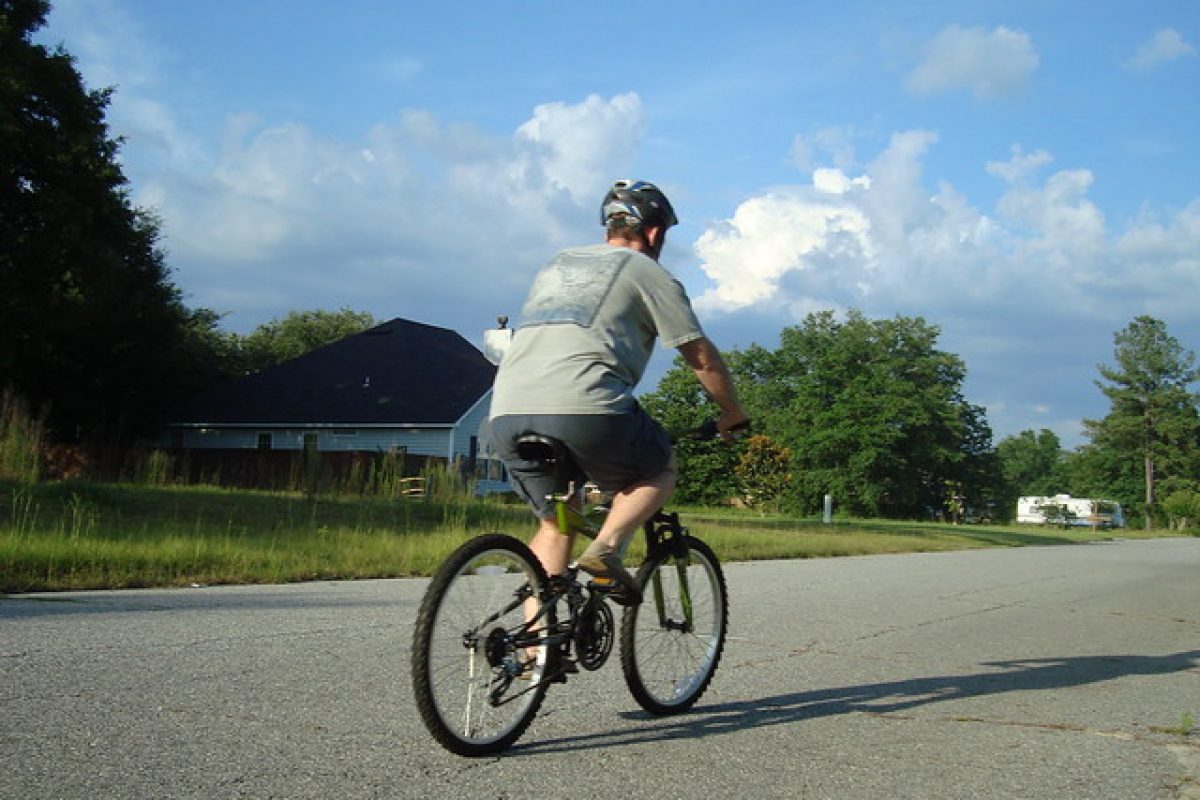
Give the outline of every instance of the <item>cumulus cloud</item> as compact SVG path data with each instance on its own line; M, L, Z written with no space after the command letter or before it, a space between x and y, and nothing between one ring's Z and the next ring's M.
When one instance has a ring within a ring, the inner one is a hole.
M409 110L351 140L323 136L296 122L268 125L246 114L229 118L222 146L199 167L193 163L157 171L140 185L134 201L154 208L162 219L172 265L189 288L193 304L238 311L233 324L242 327L311 303L312 295L335 298L331 302L389 314L404 296L444 294L446 307L477 303L481 322L517 304L530 276L552 247L595 235L591 209L609 179L628 168L627 154L635 150L644 124L641 101L635 94L541 105L508 137L489 136L472 125L441 120L427 111Z
M1107 357L1103 344L1135 315L1144 313L1195 327L1195 298L1200 296L1200 199L1175 212L1147 213L1115 231L1088 194L1095 178L1088 169L1062 169L1037 177L1054 159L1046 151L1012 147L1009 159L987 162L987 171L1004 181L1004 190L992 209L980 209L947 181L928 187L922 164L937 138L925 130L897 133L860 175L819 167L807 181L752 196L740 203L729 217L710 226L695 242L694 251L711 285L695 301L712 326L725 319L771 319L771 327L797 323L814 310L856 308L875 318L909 315L927 317L944 331L940 345L970 366L966 396L985 406L998 437L1031 427L1054 427L1069 448L1083 440L1078 411L1082 391L1094 393L1095 364ZM1088 415L1103 416L1102 405Z
M384 316L407 314L439 325L477 319L481 324L518 307L532 274L555 247L595 239L599 230L594 207L609 181L628 172L646 126L641 98L635 93L545 103L531 108L528 119L507 133L486 132L468 122L442 119L425 109L400 110L358 134L333 136L291 119L266 120L249 113L230 114L217 134L191 132L175 115L184 113L159 80L170 58L116 0L56 0L53 13L55 29L71 32L71 51L93 86L120 85L107 116L114 132L137 142L136 163L126 165L137 205L152 209L162 221L163 244L177 284L187 289L186 303L231 313L226 323L239 331L318 301L333 307L349 306ZM365 64L374 79L404 84L424 75L424 63L402 54Z
M733 310L774 299L780 290L780 280L787 273L803 269L811 260L836 253L840 260L860 265L870 264L874 258L869 237L870 223L865 213L851 203L822 201L822 192L801 190L789 193L775 193L753 198L741 204L725 224L705 231L696 242L695 251L703 260L702 270L717 284L696 300L699 308Z
M851 126L829 126L808 135L797 134L793 141L791 156L793 164L802 171L806 172L818 165L827 164L842 170L852 169L856 164L856 159L854 142L859 133Z
M1002 309L1063 320L1064 316L1119 320L1129 314L1121 289L1140 284L1143 303L1162 312L1182 308L1183 297L1200 297L1200 200L1167 219L1140 219L1116 235L1088 193L1095 178L1087 169L1062 169L1034 182L1033 173L1053 160L1048 153L1014 147L1009 162L989 162L989 170L1009 183L992 211L982 211L946 181L930 190L923 179L923 159L937 139L925 130L897 133L861 175L852 176L829 167L816 170L808 183L775 189L743 201L729 218L711 226L695 241L695 253L712 284L696 301L709 313L730 313L757 306L766 309L854 306L874 314L925 313L931 306L964 319Z
M1170 28L1165 28L1156 32L1152 38L1140 45L1134 56L1125 62L1126 67L1136 70L1148 70L1170 61L1196 55L1196 48L1185 41L1179 32Z
M1033 175L1042 167L1052 162L1053 158L1049 153L1040 149L1028 154L1024 153L1023 149L1018 143L1011 146L1011 157L1007 162L990 161L986 163L985 168L988 173L1001 178L1008 183L1018 183Z
M1028 34L1001 26L989 32L980 27L964 28L957 25L950 25L938 33L927 45L924 60L906 76L906 87L919 94L938 94L964 89L971 91L977 98L986 99L1009 96L1017 93L1025 87L1040 60Z
M612 179L612 165L628 158L643 134L643 111L641 101L637 94L627 93L607 100L594 95L579 104L551 103L536 107L532 118L517 128L517 139L535 149L535 159L540 162L547 178L554 186L564 189L579 203L595 201L596 187Z

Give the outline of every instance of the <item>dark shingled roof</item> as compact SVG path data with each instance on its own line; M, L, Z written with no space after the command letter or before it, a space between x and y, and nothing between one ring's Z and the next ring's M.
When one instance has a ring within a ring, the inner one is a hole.
M456 422L491 388L496 369L479 351L456 332L397 318L276 366L226 384L193 399L175 414L174 424L447 424Z

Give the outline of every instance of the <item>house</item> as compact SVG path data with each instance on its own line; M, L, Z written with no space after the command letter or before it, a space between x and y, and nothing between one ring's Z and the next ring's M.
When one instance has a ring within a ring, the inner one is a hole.
M490 464L478 464L481 425L486 421L496 366L455 331L397 318L276 366L225 384L197 397L179 409L168 429L170 447L199 462L211 462L217 453L255 453L388 454L399 457L406 474L412 474L431 459L460 463L473 470Z

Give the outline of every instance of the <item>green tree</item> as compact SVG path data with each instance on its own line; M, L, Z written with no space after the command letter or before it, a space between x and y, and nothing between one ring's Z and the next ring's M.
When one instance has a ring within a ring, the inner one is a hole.
M674 495L675 500L682 503L720 504L738 493L734 470L737 460L737 448L720 441L700 441L683 434L699 429L705 422L719 417L719 408L708 399L694 374L681 357L677 356L672 367L660 381L655 390L639 397L641 405L670 432L676 435L675 450L679 464L680 480Z
M1141 508L1143 492L1141 465L1134 459L1103 442L1087 442L1072 452L1064 454L1063 471L1066 477L1065 492L1077 497L1086 497L1118 501L1128 516Z
M1062 448L1058 436L1048 428L1038 431L1028 430L1001 440L994 450L1000 479L996 491L997 516L1007 519L1012 517L1019 497L1025 495L1047 496L1076 491L1067 467L1068 455Z
M1102 379L1095 382L1111 403L1110 413L1101 420L1084 420L1085 431L1090 435L1093 462L1107 462L1113 479L1119 478L1114 466L1127 474L1134 463L1141 476L1142 500L1146 529L1152 528L1156 505L1156 484L1165 477L1194 477L1200 443L1200 416L1197 405L1197 395L1189 389L1200 377L1194 352L1185 349L1167 330L1163 322L1148 316L1139 316L1114 336L1116 367L1098 366Z
M939 330L918 317L871 321L855 310L841 323L831 311L810 315L801 325L782 330L779 349L771 352L756 346L731 361L747 406L762 425L757 428L791 450L793 482L791 496L794 507L806 513L817 511L824 493L832 493L840 506L853 514L871 516L921 516L941 507L946 480L970 481L973 491L988 483L985 456L990 450L990 432L982 409L964 402L961 390L966 370L960 358L935 348Z
M1163 509L1167 515L1169 527L1179 530L1193 529L1200 533L1200 480L1177 479L1164 482L1163 489L1164 499L1162 503Z
M323 346L373 327L376 323L371 314L343 308L336 312L320 310L293 311L281 319L277 319L260 326L240 341L242 365L247 372L255 372L305 354Z
M1048 428L1037 432L1026 430L1015 436L1005 438L998 443L996 451L1004 478L1013 488L1016 495L1052 495L1064 492L1066 488L1062 470L1063 454L1058 436Z
M151 214L132 207L117 157L119 142L108 135L105 117L111 90L87 91L72 59L61 47L52 50L32 42L32 35L44 25L49 6L45 0L0 0L0 380L47 416L50 433L59 440L100 433L121 436L152 426L165 409L208 376L187 359L206 318L192 316L183 306L158 248L159 224Z

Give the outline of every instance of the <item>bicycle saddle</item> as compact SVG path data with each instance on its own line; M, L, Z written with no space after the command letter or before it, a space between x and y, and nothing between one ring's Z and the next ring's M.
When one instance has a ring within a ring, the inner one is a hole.
M524 460L552 463L561 463L566 455L565 447L562 442L552 437L534 433L529 433L519 436L516 440L516 448L518 456Z

